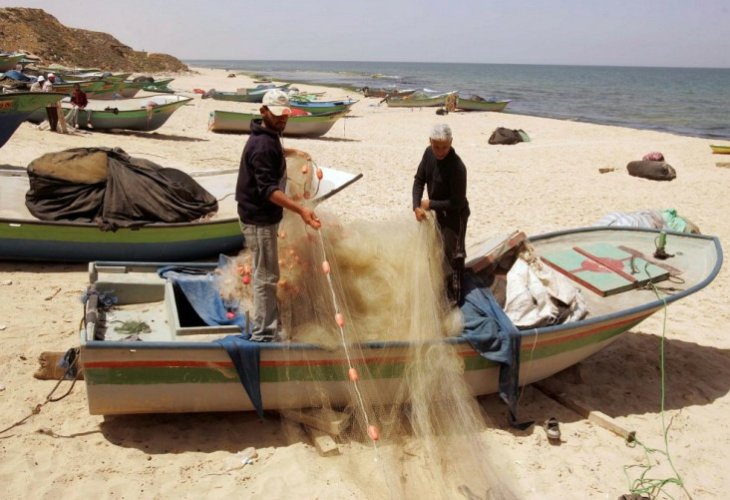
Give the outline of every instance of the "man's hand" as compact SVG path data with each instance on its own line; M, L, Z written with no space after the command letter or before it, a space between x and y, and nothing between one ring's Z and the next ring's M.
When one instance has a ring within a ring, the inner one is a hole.
M416 220L420 222L421 221L425 220L427 216L426 212L423 208L419 207L417 207L414 211L416 218Z
M321 222L317 217L313 210L309 209L310 208L303 207L300 214L301 217L304 222L315 229L319 229L321 226Z
M426 211L430 210L430 200L426 199L422 199L419 207Z

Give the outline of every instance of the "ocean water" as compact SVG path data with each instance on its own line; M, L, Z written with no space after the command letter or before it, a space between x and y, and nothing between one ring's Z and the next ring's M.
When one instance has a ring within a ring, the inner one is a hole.
M512 99L505 112L663 131L684 135L730 140L730 69L692 68L665 68L487 64L305 61L187 60L188 64L201 67L220 68L268 76L278 80L334 85L353 88L370 87L426 88L437 91L458 90L463 97L475 94L487 98Z

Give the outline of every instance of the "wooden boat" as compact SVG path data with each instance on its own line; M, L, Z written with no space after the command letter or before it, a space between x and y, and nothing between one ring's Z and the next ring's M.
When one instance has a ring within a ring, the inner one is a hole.
M331 101L320 101L298 100L290 98L290 107L293 108L305 111L313 115L323 114L327 114L350 111L350 109L357 101L351 99Z
M32 113L37 112L45 117L46 112L45 107L62 99L65 95L61 93L25 92L19 92L15 93L0 93L0 147L2 147L17 129Z
M313 115L291 116L282 135L296 137L319 137L325 135L339 119L346 115L347 111L337 113ZM260 119L261 115L254 113L241 113L215 110L210 113L208 126L210 131L222 133L250 133L250 124L253 119Z
M0 56L0 72L4 72L15 68L16 64L25 58L25 54L19 53L10 54L6 53L2 53Z
M212 218L188 223L157 223L135 228L121 228L114 231L102 231L96 224L59 221L41 221L32 216L25 206L25 194L28 189L28 179L24 170L0 171L0 260L20 260L56 262L86 262L94 260L156 261L163 260L178 261L195 260L214 257L221 253L236 252L242 248L243 243L234 196L238 169L191 174L196 181L219 200L219 210ZM321 166L324 173L321 185L314 199L324 200L361 178L361 174L356 175Z
M217 100L252 103L261 103L266 92L270 90L286 90L290 84L278 86L271 84L262 84L252 88L240 89L235 92L221 92L213 90L207 93L207 97Z
M408 89L400 90L394 87L392 88L376 88L364 87L360 89L365 97L375 97L379 98L394 97L404 97L415 93L418 89Z
M730 145L710 145L711 149L714 154L730 154Z
M80 329L81 358L88 394L89 410L93 414L230 411L254 410L225 349L212 341L241 331L235 326L203 326L189 319L190 306L179 299L172 284L159 277L155 271L161 264L101 263L90 263L90 285L85 312L85 325ZM517 333L521 339L519 385L525 385L546 378L591 356L617 340L620 336L666 305L701 290L717 276L722 262L722 249L716 237L668 233L665 248L675 256L655 266L671 266L683 281L681 290L637 287L604 297L577 283L588 303L589 315L583 320L552 326L526 329ZM334 407L347 405L351 397L348 367L343 350L293 342L260 344L260 388L264 409L301 408L311 404L310 394L323 390ZM592 227L551 233L529 239L539 254L548 255L597 244L628 248L650 261L659 232L654 230ZM374 405L393 403L409 346L402 342L360 343L356 363L360 367L362 390L375 398ZM453 349L463 361L465 379L473 395L492 394L498 390L498 365L480 356L464 337L449 337L440 344L446 349ZM472 247L467 265L476 272L490 259L489 243ZM120 325L143 320L152 330L133 339ZM119 301L112 307L102 307L99 297ZM213 271L215 264L198 266L202 270Z
M169 85L175 78L167 78L152 81L148 80L141 80L135 81L125 80L118 92L122 98L131 98L136 96L140 90L142 90L153 93L174 93L174 91L168 87Z
M386 100L388 107L435 107L444 106L447 97L454 92L439 94L436 95L422 92L416 92L410 95L402 97L388 97Z
M128 130L151 131L158 129L168 120L173 113L191 100L193 98L177 95L159 95L147 97L110 101L94 101L90 100L85 110L77 112L75 118L72 104L68 97L61 102L68 122L72 124L78 124L79 128L92 128L96 130L123 129ZM46 118L42 113L37 112L30 115L28 120L35 123L40 123Z
M511 100L492 100L466 99L461 97L457 97L456 108L465 111L485 111L500 112L504 110Z

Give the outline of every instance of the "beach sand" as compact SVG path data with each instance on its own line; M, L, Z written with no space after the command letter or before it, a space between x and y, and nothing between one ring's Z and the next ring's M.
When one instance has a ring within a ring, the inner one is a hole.
M343 443L341 456L320 457L308 441L289 443L276 417L261 423L254 414L197 414L102 417L88 415L84 383L79 381L66 398L45 404L33 415L34 406L43 404L56 383L33 378L41 351L63 351L77 345L82 296L87 282L86 266L0 262L0 402L3 407L0 430L27 417L24 423L0 434L0 497L10 499L41 498L373 498L361 476L373 470L371 448L360 443ZM714 165L723 158L711 154L708 140L647 131L500 113L454 113L438 117L432 109L392 109L342 89L323 88L327 98L359 97L349 118L340 121L321 139L284 139L285 146L308 151L318 164L363 174L363 179L323 204L347 220L379 220L400 212L410 214L411 181L433 123L446 122L454 129L454 147L468 168L468 195L471 207L467 244L518 229L529 235L592 224L608 212L674 207L708 234L730 242L729 170ZM729 272L726 267L708 288L668 307L666 318L659 312L601 352L579 364L581 383L574 374L553 376L547 382L590 409L604 413L635 434L644 446L664 450L660 396L660 347L664 333L665 423L672 423L667 435L671 460L656 452L647 478L672 478L672 463L693 498L727 498L730 482L726 473L730 447L730 426L723 418L730 413ZM541 422L554 415L561 423L562 443L551 445L540 425L519 432L507 426L505 408L494 395L479 400L495 426L484 432L497 465L519 499L614 498L629 491L629 479L639 478L645 455L643 446L627 446L620 437L549 398L535 387L526 387L520 400L520 419ZM129 154L188 171L236 168L247 136L213 134L207 130L208 111L254 109L258 106L205 100L196 95L191 104L180 109L157 133L98 133L61 135L23 124L0 152L0 165L23 166L44 153L74 147L120 147ZM171 86L192 96L192 88L228 90L252 85L248 77L227 78L224 70L200 70L199 74L179 75ZM658 182L628 176L625 165L650 151L661 151L678 173L673 182ZM497 126L525 129L533 141L511 146L488 146L488 137ZM225 473L235 453L253 445L260 455L255 464ZM677 485L666 487L677 499L685 497ZM64 382L54 395L59 396L69 388ZM616 171L598 173L606 166ZM453 498L467 498L455 491Z

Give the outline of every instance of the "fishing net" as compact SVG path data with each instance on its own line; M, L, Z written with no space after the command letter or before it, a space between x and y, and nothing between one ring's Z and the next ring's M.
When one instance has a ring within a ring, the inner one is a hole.
M306 227L298 216L286 210L279 232L280 279L277 292L283 328L285 359L291 362L284 377L297 382L291 408L283 408L284 421L304 422L313 427L326 430L348 450L336 461L369 498L511 498L491 461L485 442L486 419L463 377L464 362L458 351L464 349L446 341L463 331L459 312L449 307L444 285L443 257L436 224L431 219L419 224L411 216L382 221L344 223L334 214L316 208L323 227L318 231ZM245 251L221 271L221 292L225 299L240 301L242 309L252 309L251 256ZM308 164L289 164L288 194L304 203L317 194L317 170ZM372 455L372 460L361 460L364 453Z

